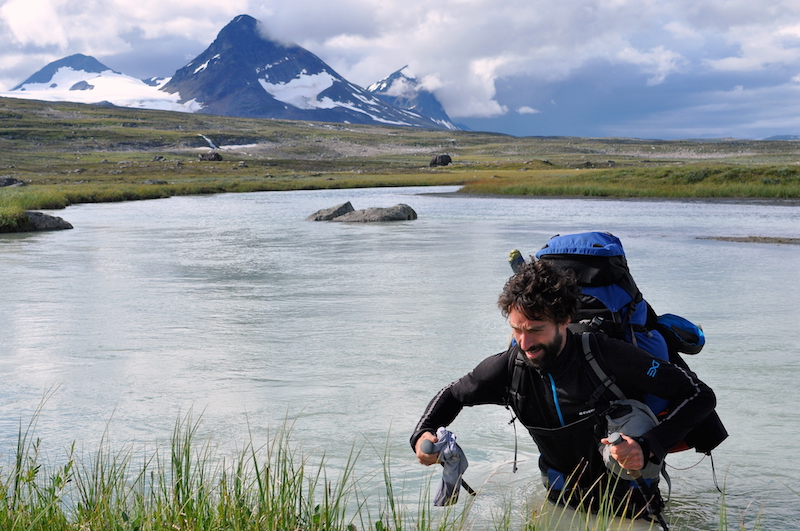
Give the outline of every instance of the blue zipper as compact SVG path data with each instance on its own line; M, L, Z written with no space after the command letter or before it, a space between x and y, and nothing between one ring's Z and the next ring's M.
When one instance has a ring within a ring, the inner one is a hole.
M555 382L551 374L547 373L550 380L553 397L556 410L558 417L562 427L566 425L565 424L561 410L556 391L556 387Z

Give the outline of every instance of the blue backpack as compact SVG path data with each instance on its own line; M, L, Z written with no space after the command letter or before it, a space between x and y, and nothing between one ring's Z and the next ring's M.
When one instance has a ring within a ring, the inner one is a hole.
M611 337L629 342L643 349L657 359L689 369L679 353L697 354L706 342L701 328L681 317L671 314L658 315L644 298L630 273L622 244L618 237L606 232L587 232L554 237L535 255L535 259L550 261L558 267L573 272L581 291L579 313L569 328L576 332L602 332ZM705 442L687 442L701 452L707 453L728 435L714 412L708 420L710 432ZM644 400L656 416L665 411L668 405L666 400L650 395ZM514 249L509 256L511 266L515 273L524 262L520 252Z

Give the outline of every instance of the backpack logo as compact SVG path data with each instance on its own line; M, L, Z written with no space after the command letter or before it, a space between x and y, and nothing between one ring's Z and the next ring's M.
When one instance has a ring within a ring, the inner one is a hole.
M647 371L648 376L653 377L655 377L657 373L658 368L660 367L660 363L658 361L654 360L653 359L651 368Z

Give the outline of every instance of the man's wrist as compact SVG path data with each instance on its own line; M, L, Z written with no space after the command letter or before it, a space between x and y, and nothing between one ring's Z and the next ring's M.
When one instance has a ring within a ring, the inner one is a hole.
M639 445L642 451L645 464L649 462L657 463L661 462L650 450L649 444L645 438L640 436L641 437L635 437L633 438Z

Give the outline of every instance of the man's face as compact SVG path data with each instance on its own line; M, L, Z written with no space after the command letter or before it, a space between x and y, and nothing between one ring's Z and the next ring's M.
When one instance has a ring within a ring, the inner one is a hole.
M513 308L509 314L508 320L511 327L513 336L519 346L523 351L529 364L535 369L545 369L552 364L565 345L566 339L565 331L569 323L557 324L550 320L530 320L518 308Z

